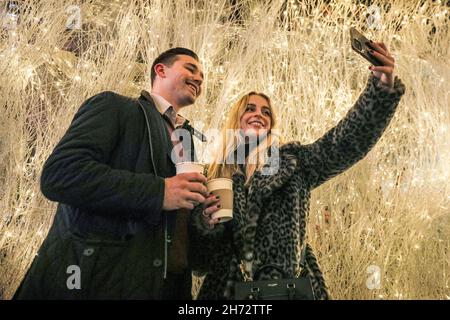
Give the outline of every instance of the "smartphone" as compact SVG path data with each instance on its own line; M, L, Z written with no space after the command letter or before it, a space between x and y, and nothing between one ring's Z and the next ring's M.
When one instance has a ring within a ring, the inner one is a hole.
M375 66L381 66L384 64L379 61L379 60L372 56L369 52L372 48L371 48L368 43L371 42L363 35L357 30L354 27L350 28L350 34L351 46L354 51L355 51L363 57L368 61Z

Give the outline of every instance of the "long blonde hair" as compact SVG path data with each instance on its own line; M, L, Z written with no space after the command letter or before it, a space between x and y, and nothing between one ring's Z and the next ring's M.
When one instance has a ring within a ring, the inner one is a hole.
M278 135L274 134L274 128L276 124L276 117L269 97L265 94L252 91L240 98L233 106L231 110L227 121L221 132L221 138L218 149L208 171L208 179L212 179L222 177L227 178L231 178L234 173L238 172L242 172L238 164L233 161L230 165L229 158L234 159L234 155L238 148L245 142L242 136L234 133L241 129L240 124L241 119L246 110L250 97L254 95L259 96L267 100L270 111L271 127L264 140L259 143L249 154L245 160L246 164L245 168L246 182L247 185L255 172L263 167L267 154L268 149L273 145L278 142Z

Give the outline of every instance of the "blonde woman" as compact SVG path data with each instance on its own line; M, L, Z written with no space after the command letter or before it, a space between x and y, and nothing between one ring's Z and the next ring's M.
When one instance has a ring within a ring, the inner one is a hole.
M275 264L282 268L290 278L300 274L309 276L316 299L328 299L329 295L321 271L311 248L306 242L306 225L311 191L331 178L341 173L363 158L378 140L389 123L405 90L404 86L398 78L394 78L394 61L383 42L372 43L373 55L384 63L380 67L371 66L372 73L369 78L366 87L354 105L340 122L317 141L309 145L302 145L298 142L285 143L276 149L278 141L275 132L276 118L269 97L261 93L252 92L245 95L233 106L222 134L222 144L215 160L209 167L208 178L227 177L233 180L234 201L233 220L223 223L211 219L211 214L219 209L220 200L210 195L203 205L194 209L191 230L191 251L195 270L206 275L198 296L199 299L234 299L234 283L252 275L262 265ZM276 269L261 272L259 280L282 277ZM240 164L230 161L246 144L245 163ZM260 137L258 145L250 146L244 138L254 136ZM278 161L273 161L273 156L266 156L267 150L276 151ZM231 129L240 130L240 134L231 136L226 134Z

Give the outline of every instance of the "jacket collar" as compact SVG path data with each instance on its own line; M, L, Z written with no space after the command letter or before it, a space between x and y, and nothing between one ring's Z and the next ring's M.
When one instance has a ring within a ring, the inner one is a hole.
M171 176L174 166L170 157L173 145L170 139L168 130L163 118L157 109L153 100L147 91L142 91L138 101L142 107L147 121L147 127L149 134L151 155L155 168L154 168L156 175L162 176L164 177Z
M298 166L298 156L297 158L298 148L302 146L298 143L289 143L272 150L272 154L271 161L260 170L256 171L249 183L248 188L248 198L260 202L264 199L269 197L277 190L284 186L291 178Z

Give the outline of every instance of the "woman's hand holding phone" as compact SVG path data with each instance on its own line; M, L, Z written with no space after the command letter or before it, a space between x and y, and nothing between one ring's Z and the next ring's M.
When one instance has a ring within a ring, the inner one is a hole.
M369 53L384 65L376 66L373 65L369 67L375 77L379 78L382 82L391 87L393 87L394 83L394 75L395 59L390 55L389 51L386 46L383 42L376 42L372 41L367 42L371 49Z

